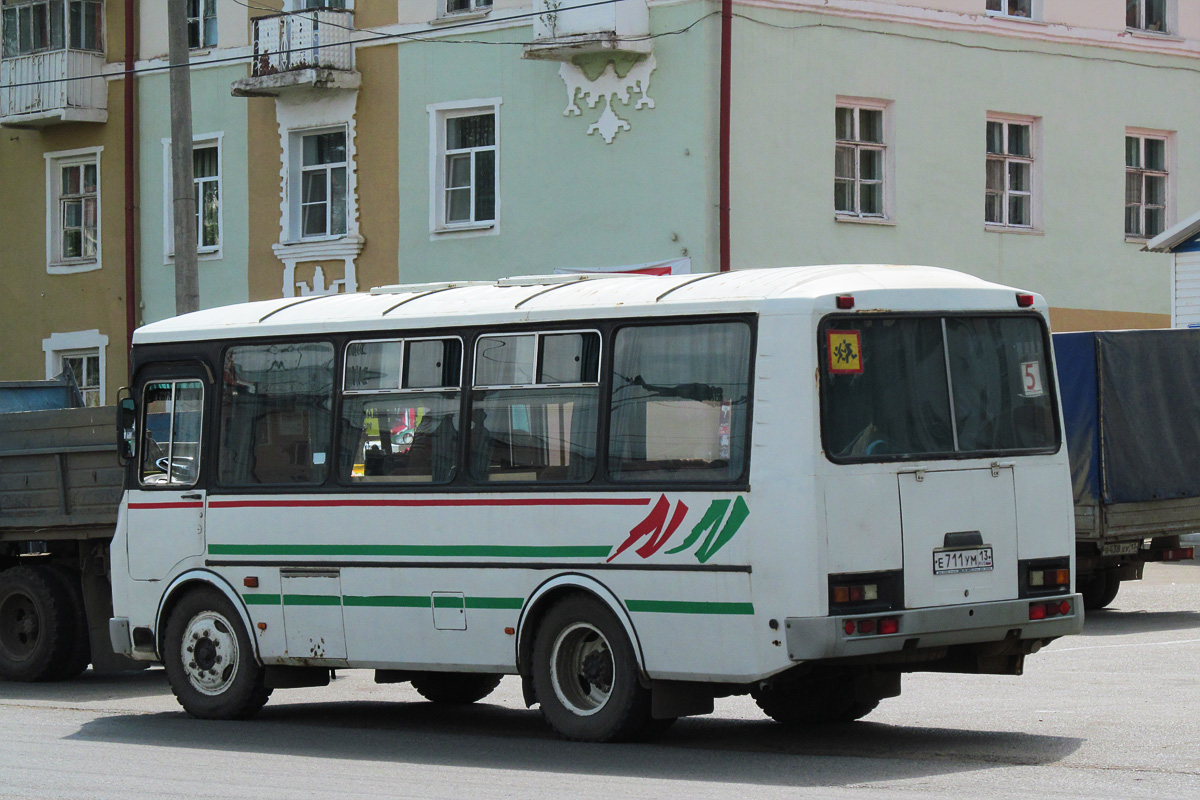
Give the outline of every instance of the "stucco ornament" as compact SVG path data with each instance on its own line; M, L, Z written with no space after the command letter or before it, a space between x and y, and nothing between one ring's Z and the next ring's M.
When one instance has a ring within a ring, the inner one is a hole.
M650 77L656 67L656 58L652 54L633 66L624 77L618 76L614 65L610 62L596 80L589 80L583 70L571 63L563 63L560 68L560 76L566 85L569 100L563 116L578 116L583 113L577 100L584 102L590 108L595 108L601 98L605 98L605 107L598 120L588 127L588 135L599 131L607 144L612 144L618 132L632 129L629 121L617 115L613 108L614 103L618 98L625 107L629 105L632 93L637 92L640 96L632 110L653 109L656 103L648 94Z

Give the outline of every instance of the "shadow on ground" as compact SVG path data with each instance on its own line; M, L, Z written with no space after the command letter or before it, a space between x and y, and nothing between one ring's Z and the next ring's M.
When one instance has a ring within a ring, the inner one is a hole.
M99 674L89 669L71 681L30 683L0 681L0 700L12 700L84 703L120 699L130 699L171 694L164 670L152 668L147 670Z
M194 720L181 713L107 716L87 722L69 739L140 745L157 745L230 752L388 762L432 766L541 771L574 775L721 782L786 786L845 786L868 782L971 772L1001 765L1035 765L1056 762L1078 750L1082 739L1011 732L916 728L866 722L793 732L775 723L705 717L682 720L653 742L615 745L592 745L559 741L544 724L539 712L480 703L469 707L440 707L427 703L361 702L270 704L250 722L217 722Z
M1133 608L1126 610L1116 607L1086 612L1085 623L1081 636L1110 636L1169 631L1193 631L1200 632L1200 611L1147 611Z

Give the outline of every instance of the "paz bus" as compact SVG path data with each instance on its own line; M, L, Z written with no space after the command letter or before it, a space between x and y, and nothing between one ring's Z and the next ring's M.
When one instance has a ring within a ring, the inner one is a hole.
M486 697L506 674L520 676L525 701L565 738L604 742L648 735L681 716L711 712L716 697L749 693L770 718L797 725L855 720L900 692L902 674L919 671L1020 675L1025 656L1083 625L1082 607L1073 587L1072 499L1044 300L944 268L856 265L667 276L562 275L384 287L365 293L255 302L193 313L141 327L134 336L130 387L119 402L126 483L112 556L114 650L163 665L182 708L200 718L245 718L260 709L273 689L328 684L331 669L371 668L378 682L408 682L433 703L469 703Z

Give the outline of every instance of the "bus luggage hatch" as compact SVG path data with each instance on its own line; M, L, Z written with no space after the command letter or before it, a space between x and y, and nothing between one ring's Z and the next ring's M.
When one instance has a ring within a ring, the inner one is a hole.
M1017 598L1017 540L1014 478L1012 465L995 465L990 468L940 471L919 470L899 473L904 560L905 605L910 608L977 603Z
M347 659L339 570L281 570L281 581L287 656L294 659Z

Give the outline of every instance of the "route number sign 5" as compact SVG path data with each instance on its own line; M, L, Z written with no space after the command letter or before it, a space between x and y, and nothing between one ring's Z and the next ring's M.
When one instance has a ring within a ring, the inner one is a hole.
M1022 362L1021 367L1022 393L1024 397L1038 397L1044 394L1044 389L1040 361L1032 361L1030 362Z

